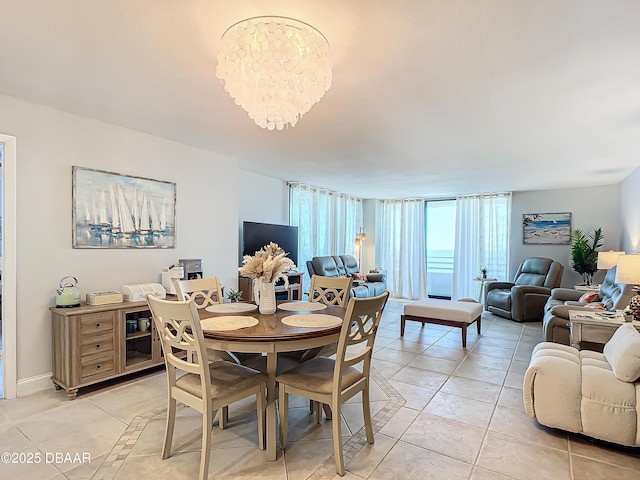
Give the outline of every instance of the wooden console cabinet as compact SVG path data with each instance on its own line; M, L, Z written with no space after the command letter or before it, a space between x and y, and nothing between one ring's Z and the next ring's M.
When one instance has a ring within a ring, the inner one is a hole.
M159 365L164 363L160 341L153 323L147 301L141 302L127 302L98 306L83 305L73 308L63 308L51 307L52 323L52 357L53 370L52 381L57 390L64 389L72 401L75 397L79 388ZM141 318L148 318L150 325L148 330L127 334L126 320L136 321Z
M289 285L288 289L284 287L284 282L281 281L275 284L275 289L276 294L286 291L288 300L302 300L303 295L302 286L304 272L291 272L286 274L288 278ZM253 280L254 279L240 276L238 280L238 290L242 292L242 301L250 302L254 302L253 284Z

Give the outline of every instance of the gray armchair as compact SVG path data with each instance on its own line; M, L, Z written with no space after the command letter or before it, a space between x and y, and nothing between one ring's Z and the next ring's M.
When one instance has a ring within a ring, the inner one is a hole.
M569 310L581 310L594 311L577 300L586 292L565 288L555 288L545 306L545 312L543 320L543 333L546 341L570 345L569 318ZM594 302L601 302L607 310L620 310L626 307L635 293L632 289L635 285L615 284L616 268L615 266L608 270Z
M524 260L517 270L513 282L490 282L486 284L485 308L492 313L516 321L540 321L543 317L545 304L551 294L551 289L558 287L561 283L564 267L558 262L548 258L532 257Z

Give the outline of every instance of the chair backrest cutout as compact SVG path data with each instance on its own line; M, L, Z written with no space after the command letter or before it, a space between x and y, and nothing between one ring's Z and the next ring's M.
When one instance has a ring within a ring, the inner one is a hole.
M353 280L349 277L329 277L314 275L311 279L311 285L309 293L309 301L323 303L329 305L336 305L345 308L349 298Z
M200 279L187 280L173 279L178 298L184 300L193 300L197 308L201 309L214 304L220 304L224 303L219 276Z

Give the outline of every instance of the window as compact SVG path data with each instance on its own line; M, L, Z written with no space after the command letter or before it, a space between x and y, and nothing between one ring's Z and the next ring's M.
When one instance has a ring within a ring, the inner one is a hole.
M450 299L452 294L453 267L455 244L455 230L456 200L435 200L425 202L425 221L427 293L429 297Z
M362 225L363 211L361 199L337 193L298 184L289 184L289 224L298 227L298 271L306 271L306 261L311 260L314 256L355 254L355 237ZM310 284L310 277L305 274L303 284L303 291L308 291Z

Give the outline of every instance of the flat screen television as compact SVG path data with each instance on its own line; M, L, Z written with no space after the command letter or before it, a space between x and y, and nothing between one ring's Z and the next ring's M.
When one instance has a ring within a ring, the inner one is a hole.
M278 244L283 250L289 254L288 256L296 265L299 270L298 261L298 227L293 226L243 221L243 231L242 256L247 255L253 255L263 247L271 242Z

